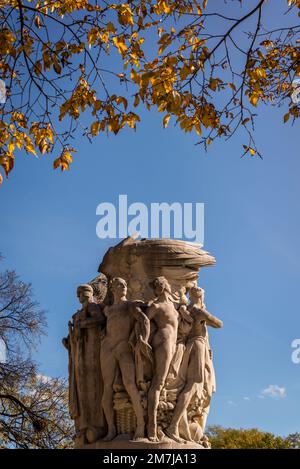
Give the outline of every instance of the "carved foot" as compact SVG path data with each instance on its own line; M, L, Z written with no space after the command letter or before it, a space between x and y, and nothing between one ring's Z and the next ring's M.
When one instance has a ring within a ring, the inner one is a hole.
M102 441L107 442L113 440L116 436L116 429L114 428L112 429L111 429L103 439Z
M93 443L97 441L99 437L99 433L98 429L97 429L93 427L90 427L86 429L86 434L85 432L86 439L88 443Z
M172 439L178 443L183 444L187 442L187 441L181 438L176 430L169 427L169 428L164 429L164 433L171 439Z
M156 425L150 424L148 424L147 431L148 439L152 442L159 442L159 439L157 435Z
M134 435L133 440L133 441L137 441L142 440L145 438L145 434L144 427L141 428L137 427L137 428Z

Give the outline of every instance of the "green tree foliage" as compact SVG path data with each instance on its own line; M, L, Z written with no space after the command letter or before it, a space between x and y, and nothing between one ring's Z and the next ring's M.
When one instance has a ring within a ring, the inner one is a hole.
M289 446L289 448L294 449L300 449L300 433L297 432L297 433L290 434L286 439L287 442Z
M209 426L207 433L213 449L293 449L300 448L300 434L298 433L292 434L287 437L276 436L271 433L261 431L255 428L253 429L242 429L224 428L220 426Z

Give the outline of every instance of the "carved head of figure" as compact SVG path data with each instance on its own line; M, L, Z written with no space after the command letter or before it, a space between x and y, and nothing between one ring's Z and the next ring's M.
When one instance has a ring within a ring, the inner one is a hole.
M201 303L203 307L204 305L204 300L205 292L203 288L197 286L194 286L190 289L189 293L190 299L192 303Z
M169 283L165 277L163 276L159 276L161 277L156 277L151 283L150 281L150 285L153 289L156 296L158 296L165 292L169 293L171 296L171 288Z
M126 298L127 294L127 284L125 280L119 277L116 277L111 280L110 285L111 290L115 299L120 298Z
M77 296L80 302L83 306L87 305L89 303L93 302L93 289L90 285L86 284L81 284L77 289Z

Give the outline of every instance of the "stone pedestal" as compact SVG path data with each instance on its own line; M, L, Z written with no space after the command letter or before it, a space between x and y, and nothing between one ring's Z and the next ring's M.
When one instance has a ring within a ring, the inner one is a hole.
M156 450L194 450L207 449L200 445L193 442L188 442L181 444L174 441L166 437L161 441L157 443L150 442L147 438L136 441L132 440L132 435L119 435L113 440L109 442L104 442L101 440L91 444L83 444L80 442L75 443L75 448L86 449L99 449L103 450L118 449L128 449L132 450L147 449L155 451Z

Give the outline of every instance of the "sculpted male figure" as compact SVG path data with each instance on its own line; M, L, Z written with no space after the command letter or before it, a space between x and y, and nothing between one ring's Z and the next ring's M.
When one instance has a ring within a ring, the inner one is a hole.
M130 398L137 420L137 424L134 439L144 438L145 427L143 410L139 393L136 382L134 356L129 341L136 319L140 319L147 328L147 322L150 327L148 319L138 306L139 302L131 302L126 300L127 290L127 285L124 279L118 278L114 278L111 283L111 288L114 299L113 304L104 308L104 314L107 318L106 329L106 334L102 342L100 357L104 386L102 405L106 419L108 428L108 432L103 441L111 441L116 435L116 428L114 420L113 399L113 386L117 370L119 366L124 386Z
M178 442L182 442L179 433L179 424L182 418L184 418L191 399L196 392L201 399L205 388L207 396L203 405L205 413L202 418L201 427L204 432L207 414L207 406L209 406L210 398L215 389L215 379L208 339L207 325L217 328L223 327L222 321L211 314L206 310L204 302L204 290L198 287L193 287L190 291L190 298L191 302L188 308L193 319L193 322L182 361L182 366L180 373L185 377L185 384L178 397L177 401L169 427L164 431L168 436ZM187 439L192 440L189 430L185 429L188 432Z
M101 332L105 323L105 318L102 313L102 305L96 304L93 297L93 288L88 284L82 284L77 289L77 295L82 307L72 317L73 321L69 321L69 333L68 337L63 339L63 345L68 349L69 355L69 406L71 418L75 420L76 437L81 437L89 442L95 442L105 431L105 423L101 403L103 387L99 358L100 352Z
M152 284L156 298L147 311L147 315L150 320L153 320L157 328L154 334L151 344L153 349L154 359L154 372L150 387L148 394L148 438L152 441L158 441L157 434L157 411L160 394L165 382L174 353L176 349L177 332L178 326L178 314L176 310L172 299L170 286L165 277L157 277Z

